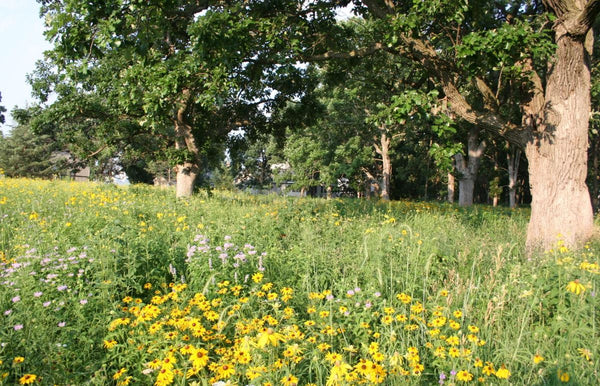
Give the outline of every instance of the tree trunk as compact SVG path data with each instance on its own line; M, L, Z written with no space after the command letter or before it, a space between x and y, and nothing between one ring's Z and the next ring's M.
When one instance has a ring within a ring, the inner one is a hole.
M509 149L509 151L507 154L508 172L509 184L508 183L509 191L509 208L516 208L516 195L518 172L521 154L521 150L517 148Z
M193 194L195 182L199 174L199 170L198 166L190 162L186 162L180 165L177 165L176 188L176 197L188 197Z
M454 202L455 192L455 179L454 175L450 172L448 174L448 202L452 203Z
M177 111L173 120L175 125L175 132L176 138L175 143L176 149L181 150L186 149L191 158L176 166L177 173L176 180L176 197L188 197L193 194L194 186L196 179L200 172L199 152L192 131L192 127L186 122L186 113L190 94L188 90L182 91L182 100L177 107Z
M473 175L468 177L461 177L459 180L459 206L465 207L473 205L473 197L475 182Z
M382 157L382 175L381 194L381 198L386 201L390 200L391 177L392 173L392 165L390 157L389 150L391 139L387 135L385 131L382 131L380 138L380 143L375 145L376 152Z
M600 171L599 167L600 149L600 137L596 136L593 141L592 152L592 176L591 174L592 182L592 206L594 211L598 211L600 206Z
M567 245L576 245L590 237L593 232L593 214L590 197L586 183L587 167L588 130L590 108L590 56L593 40L591 30L585 39L571 36L565 27L569 20L555 25L557 49L549 74L546 91L546 100L543 125L527 145L525 151L528 160L532 198L531 209L531 217L527 233L527 246L529 250L540 248L547 249L552 248L560 238Z
M460 174L459 179L459 206L470 206L473 204L474 188L480 162L486 146L485 142L483 140L480 144L478 138L480 129L474 127L469 130L468 145L468 156L467 160L462 154L455 154L455 160L456 168Z

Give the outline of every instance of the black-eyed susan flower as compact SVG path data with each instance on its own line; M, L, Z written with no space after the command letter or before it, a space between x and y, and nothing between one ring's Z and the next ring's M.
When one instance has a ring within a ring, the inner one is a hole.
M298 385L298 378L293 375L289 374L281 379L280 381L282 385L287 386L294 386Z
M566 290L575 294L575 295L579 295L585 291L585 287L580 283L578 279L575 280L570 282L566 285Z
M533 356L533 358L532 359L534 363L534 364L538 364L544 361L546 359L543 356L537 353Z
M463 382L470 382L472 379L473 381L473 374L472 374L466 370L460 370L456 375L456 379Z
M511 376L511 372L504 366L506 365L501 365L501 366L495 373L496 377L502 379L507 379Z
M36 381L37 377L35 374L24 374L19 380L19 384L21 385L25 385L32 384Z

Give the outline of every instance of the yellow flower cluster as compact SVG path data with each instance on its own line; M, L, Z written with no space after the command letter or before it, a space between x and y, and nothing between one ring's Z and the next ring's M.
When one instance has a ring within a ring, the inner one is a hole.
M120 311L124 314L110 322L108 338L104 341L105 349L128 353L118 358L121 364L126 357L144 358L145 368L138 374L130 373L135 380L147 383L150 376L155 385L167 385L178 382L206 379L212 384L220 381L244 384L297 384L298 380L330 385L362 383L373 384L406 382L406 377L422 377L425 372L448 371L458 365L463 369L457 373L457 379L468 382L476 375L483 377L510 378L510 371L503 366L496 371L491 361L484 363L473 355L486 342L478 336L479 328L472 324L463 325L463 311L438 305L427 305L415 300L408 293L398 293L391 303L363 300L358 292L350 292L336 299L330 290L309 293L306 299L294 299L294 290L288 286L279 288L271 282L264 282L264 273L258 272L246 283L219 282L207 287L205 292L193 292L184 284L162 286L167 292L155 291L147 294L148 304L139 299L124 298ZM128 367L117 367L120 378ZM128 369L133 372L136 364L132 359Z

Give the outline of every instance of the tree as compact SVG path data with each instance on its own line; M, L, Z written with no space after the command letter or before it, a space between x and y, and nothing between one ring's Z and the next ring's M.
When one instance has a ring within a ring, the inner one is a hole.
M5 122L5 118L4 113L6 112L6 108L4 106L0 105L0 124L4 124ZM0 102L2 101L2 97L0 92Z
M226 5L218 1L187 1L179 0L140 2L105 2L96 5L82 0L66 2L51 0L40 0L47 23L46 35L55 45L47 56L47 63L40 65L40 75L33 80L35 89L47 94L52 84L59 97L57 103L69 111L62 114L85 122L87 110L78 109L78 98L93 98L112 121L128 121L128 130L118 125L111 132L101 123L91 130L91 137L100 141L111 139L115 143L129 135L162 138L159 148L169 149L169 158L177 167L177 196L192 195L194 182L207 163L223 156L227 135L232 129L243 128L248 132L265 126L264 112L284 104L286 97L298 95L303 70L290 65L279 64L276 68L265 69L271 62L256 60L266 42L258 37L256 30L269 27L267 22L259 25L244 16L244 5L238 4ZM281 77L297 79L294 86L280 81ZM278 89L280 94L272 98L273 91ZM99 147L109 147L106 142Z
M26 110L20 110L17 109L12 112L17 122L17 126L13 128L7 137L0 137L0 167L8 177L24 177L49 178L67 174L70 166L67 158L59 153L61 149L56 141L45 135L36 135L31 129L28 123L30 116L30 112Z

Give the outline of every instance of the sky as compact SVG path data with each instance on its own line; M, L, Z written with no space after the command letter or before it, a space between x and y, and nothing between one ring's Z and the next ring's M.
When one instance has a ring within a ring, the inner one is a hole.
M15 123L10 116L10 111L16 106L23 108L36 102L31 95L31 88L26 80L26 75L34 71L36 61L43 58L43 51L51 48L50 42L45 41L43 34L43 21L39 16L39 4L34 0L0 0L0 91L2 98L0 104L7 109L6 123L0 127L3 133L7 134Z

